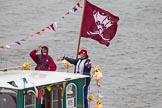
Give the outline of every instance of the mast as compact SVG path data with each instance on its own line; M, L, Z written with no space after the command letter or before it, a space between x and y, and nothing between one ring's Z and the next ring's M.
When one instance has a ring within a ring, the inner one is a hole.
M82 18L81 24L79 37L78 41L78 45L77 49L76 58L78 58L78 54L80 46L81 36L81 31L83 20L85 8L85 5L87 0L84 0L84 5L83 9Z
M78 45L76 54L76 58L78 58L78 54L80 46L81 36L81 31L83 20L85 8L85 5L87 0L84 0L83 12L82 13L82 18L80 30L78 42ZM76 73L76 68L75 66L74 73Z

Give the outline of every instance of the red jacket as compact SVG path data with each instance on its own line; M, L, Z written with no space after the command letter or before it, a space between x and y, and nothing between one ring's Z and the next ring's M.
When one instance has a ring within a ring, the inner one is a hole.
M37 55L36 52L38 51L34 50L30 52L30 56L37 65L35 69L36 70L41 70L52 71L56 71L56 67L57 68L55 63L52 58L52 57L49 56L49 60L47 66L43 66L39 64L39 57L40 55ZM41 61L42 64L45 64L47 59L48 55L45 55L41 54Z

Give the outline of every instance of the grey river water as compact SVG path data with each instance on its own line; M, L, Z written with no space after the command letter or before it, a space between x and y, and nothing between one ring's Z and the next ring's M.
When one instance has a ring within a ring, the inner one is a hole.
M88 50L93 66L100 65L102 69L103 77L101 80L101 94L103 97L103 102L104 108L162 108L162 0L88 0L92 3L120 17L118 30L116 35L108 48L91 39L82 38L80 47ZM63 20L57 20L66 14L65 13L73 7L77 0L0 0L0 45L5 45L19 40L40 30L54 22L57 21L58 25L56 32L50 31L43 32L42 34L24 42L19 46L13 46L9 49L0 49L0 68L7 67L21 66L26 61L30 63L33 63L29 56L29 52L39 45L47 45L49 48L49 54L53 57L55 61L64 54L70 57L75 57L76 53L83 8L73 14L67 15ZM90 91L97 95L96 83L93 80L90 87ZM63 66L59 63L57 71L66 71ZM69 71L73 72L73 67L71 67ZM91 108L93 108L93 103L92 101ZM83 6L83 1L80 2Z

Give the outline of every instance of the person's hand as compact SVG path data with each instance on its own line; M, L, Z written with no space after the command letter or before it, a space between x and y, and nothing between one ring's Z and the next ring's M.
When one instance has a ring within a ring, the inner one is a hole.
M59 58L58 61L62 61L65 60L65 54Z
M63 55L62 60L65 60L65 56L66 57L64 53L64 57Z
M42 46L40 45L34 50L39 51L42 49Z

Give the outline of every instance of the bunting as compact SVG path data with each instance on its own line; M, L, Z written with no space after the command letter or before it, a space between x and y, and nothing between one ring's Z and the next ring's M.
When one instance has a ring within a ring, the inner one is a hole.
M40 36L42 32L45 32L46 30L50 30L55 32L56 30L58 21L63 20L61 19L65 19L65 16L70 14L71 13L75 13L79 8L83 8L82 7L80 4L81 0L79 0L72 8L65 13L65 15L61 16L62 17L56 20L56 21L45 27L39 31L38 31L35 33L25 37L24 38L9 44L5 45L0 45L0 49L9 48L10 48L14 45L18 45L18 46L22 45L22 42L24 42L37 36Z
M7 83L9 83L9 84L15 87L18 87L15 82L16 81L11 81Z

